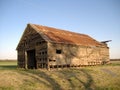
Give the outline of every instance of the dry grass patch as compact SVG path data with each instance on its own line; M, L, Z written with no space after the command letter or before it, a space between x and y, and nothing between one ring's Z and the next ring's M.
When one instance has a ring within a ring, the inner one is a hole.
M118 64L110 64L112 65L96 66L89 67L75 68L66 68L57 70L57 69L49 71L45 70L32 70L18 69L15 67L9 68L9 64L4 67L5 65L0 65L0 77L1 75L0 82L0 90L120 90L120 69L120 65ZM12 66L11 64L10 66Z

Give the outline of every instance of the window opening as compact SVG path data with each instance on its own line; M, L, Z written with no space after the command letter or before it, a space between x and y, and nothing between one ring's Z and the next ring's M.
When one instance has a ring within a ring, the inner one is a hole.
M47 54L47 51L45 51L45 54Z
M42 53L44 56L44 51Z
M56 48L56 52L57 54L61 54L62 52L63 51L59 49L58 51Z

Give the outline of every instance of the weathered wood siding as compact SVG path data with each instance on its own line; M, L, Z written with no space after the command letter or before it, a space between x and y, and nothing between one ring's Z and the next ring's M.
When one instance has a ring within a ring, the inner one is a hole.
M48 64L47 51L47 42L46 42L42 40L41 42L40 40L40 44L36 46L36 55L37 67L40 68L47 68Z
M68 65L72 66L87 65L91 65L102 64L104 62L109 61L109 48L105 47L90 47L75 45L66 44L62 44L48 43L48 51L49 61L50 59L49 64L52 65ZM56 51L57 50L61 50L61 54L57 54Z
M25 68L25 54L24 50L18 50L18 57L17 55L18 59L17 63L19 64L17 64L19 69L20 68Z
M29 62L28 59L29 61L27 54L27 52L31 50L35 50L36 67L39 68L48 66L47 65L47 42L41 37L39 33L38 33L30 27L27 27L22 38L22 40L21 40L17 50L18 52L18 67L22 68L29 67L27 66L31 64L27 62Z

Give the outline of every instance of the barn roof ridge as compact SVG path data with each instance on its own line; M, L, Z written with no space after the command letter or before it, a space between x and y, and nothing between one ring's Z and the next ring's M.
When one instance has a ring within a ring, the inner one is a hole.
M79 33L67 30L68 29L63 29L55 27L54 27L43 25L34 24L30 23L30 25L39 26L41 26L43 29L44 27L49 28L59 30L65 32L63 31L67 32L65 31L76 34L84 35L88 36L88 35L83 33Z
M99 46L103 45L103 44L89 36L90 35L78 33L70 31L65 30L52 27L45 26L36 24L30 24L32 23L28 24L29 25L33 27L43 38L44 39L49 42L64 43L74 44L78 45L91 46Z

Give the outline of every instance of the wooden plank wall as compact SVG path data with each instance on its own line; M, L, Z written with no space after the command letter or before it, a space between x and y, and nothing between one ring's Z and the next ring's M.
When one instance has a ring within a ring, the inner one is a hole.
M91 47L81 46L66 44L62 44L48 43L48 56L50 57L48 57L50 61L49 63L51 67L54 66L58 65L59 66L63 65L63 66L67 65L65 66L74 66L89 65L97 65L107 62L109 62L109 48L103 47ZM56 51L57 50L61 50L62 53L61 54L57 54Z

